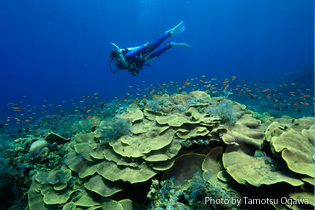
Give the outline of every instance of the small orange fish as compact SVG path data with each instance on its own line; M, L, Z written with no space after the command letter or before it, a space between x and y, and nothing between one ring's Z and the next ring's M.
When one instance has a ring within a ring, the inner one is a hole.
M269 90L269 88L264 90L261 92L265 92Z
M205 77L205 75L200 76L203 77Z
M94 95L97 95L99 93L94 93Z
M129 88L132 88L134 86L129 86Z
M270 117L272 116L267 112L266 115Z
M232 76L232 81L234 81L236 77L237 76Z
M291 83L291 85L298 85L295 83Z

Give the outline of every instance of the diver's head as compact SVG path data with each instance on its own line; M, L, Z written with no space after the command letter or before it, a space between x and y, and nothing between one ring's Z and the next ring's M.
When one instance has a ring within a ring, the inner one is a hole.
M120 51L121 50L114 49L116 50L112 50L110 54L111 60L113 60L117 65L117 63L121 63L125 61L124 57Z
M119 57L120 53L121 54L119 50L115 49L116 50L112 50L110 54L111 60L114 60L114 58Z

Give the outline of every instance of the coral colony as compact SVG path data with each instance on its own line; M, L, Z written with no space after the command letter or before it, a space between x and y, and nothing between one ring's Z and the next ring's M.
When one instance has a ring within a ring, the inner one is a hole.
M58 105L45 103L42 107L11 103L7 105L19 115L8 116L1 128L1 162L0 187L3 198L2 208L40 210L51 209L149 209L155 210L168 209L231 209L314 208L314 119L312 112L314 101L310 96L313 90L307 88L303 91L294 91L289 87L297 84L280 84L279 89L233 83L236 77L221 82L214 78L207 81L202 75L202 79L193 78L180 85L176 82L154 86L145 89L130 87L131 93L127 93L126 97L106 103L95 93L93 97L86 97L68 109ZM289 89L280 93L280 89ZM300 115L302 111L308 115Z

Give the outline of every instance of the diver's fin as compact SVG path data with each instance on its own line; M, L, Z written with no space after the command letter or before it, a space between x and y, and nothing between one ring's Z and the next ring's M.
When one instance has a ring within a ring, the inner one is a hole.
M167 31L164 32L166 33L171 33L173 35L178 34L184 31L185 30L184 21L183 21L178 24L178 25L171 29Z
M185 43L180 43L170 42L167 44L170 45L173 47L182 47L189 50L192 48L187 44Z

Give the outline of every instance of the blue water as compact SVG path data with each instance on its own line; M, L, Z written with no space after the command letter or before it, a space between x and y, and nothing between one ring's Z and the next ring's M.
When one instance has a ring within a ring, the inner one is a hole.
M306 65L313 64L314 58L314 0L297 1L293 0L219 0L213 1L147 0L135 1L121 0L109 1L95 0L91 1L83 0L62 1L50 0L41 0L25 1L12 0L8 1L0 1L0 75L0 117L3 123L7 117L17 114L8 106L8 102L23 105L27 109L26 105L61 104L65 107L71 104L71 99L75 102L82 100L82 96L91 97L97 92L100 100L109 101L115 97L122 98L128 93L136 93L135 87L139 87L143 90L153 84L176 82L183 84L185 80L205 75L207 80L214 78L222 80L236 76L235 81L253 83L263 81L266 89L276 79L288 74L298 72ZM183 33L171 37L166 41L184 42L190 45L192 49L175 48L171 49L152 62L150 67L146 67L134 78L129 72L118 70L117 74L112 74L109 68L109 52L115 48L109 42L113 42L122 48L142 45L148 41L152 43L167 30L177 25L180 21L184 21L186 29ZM308 78L312 94L314 90L314 78ZM303 82L303 77L295 83Z

